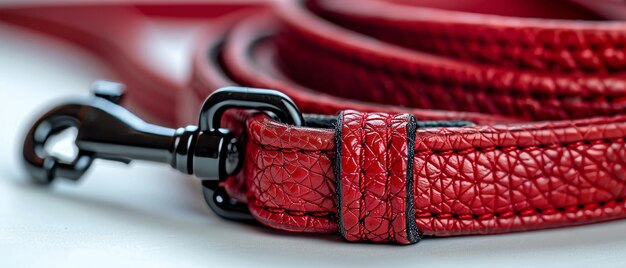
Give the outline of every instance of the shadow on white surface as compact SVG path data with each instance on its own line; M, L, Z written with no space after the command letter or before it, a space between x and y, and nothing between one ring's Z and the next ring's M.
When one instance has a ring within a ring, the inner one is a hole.
M57 41L0 24L0 126L0 140L5 141L0 158L0 267L36 266L59 267L102 267L140 265L155 267L222 267L226 266L317 267L323 265L427 267L461 265L465 267L508 266L526 267L533 266L567 267L608 266L626 266L626 222L618 221L581 227L504 235L425 239L417 245L407 246L345 243L336 235L313 235L288 233L257 226L225 221L212 214L204 203L199 182L192 178L184 176L164 165L138 163L128 166L99 160L80 183L60 182L49 189L27 183L19 162L18 154L22 136L35 114L51 100L70 95L87 95L87 88L91 81L101 78L116 78L104 66L87 53Z

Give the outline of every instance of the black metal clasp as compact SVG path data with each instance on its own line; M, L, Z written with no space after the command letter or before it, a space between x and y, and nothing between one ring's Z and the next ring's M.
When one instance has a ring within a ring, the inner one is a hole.
M78 180L97 158L128 163L133 160L142 160L165 163L186 174L192 174L202 179L203 191L207 203L215 213L225 218L240 220L252 219L246 205L228 196L221 183L241 169L244 153L242 144L231 131L220 127L223 113L230 108L265 110L278 120L295 125L304 125L303 116L290 98L278 91L239 87L230 87L219 89L206 99L200 111L199 126L189 126L177 129L163 127L147 123L119 105L123 95L123 85L111 82L99 81L94 84L95 97L86 99L71 101L55 107L46 113L35 122L27 134L23 146L23 157L26 169L36 183L49 184L58 177L74 180ZM78 132L75 142L78 152L72 161L64 161L48 153L44 147L50 137L70 127L76 128Z

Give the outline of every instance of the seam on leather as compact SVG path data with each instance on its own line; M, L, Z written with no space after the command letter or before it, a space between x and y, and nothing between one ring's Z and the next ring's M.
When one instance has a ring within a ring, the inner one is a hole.
M494 218L508 218L516 216L552 215L560 213L573 213L584 210L607 206L613 203L622 203L626 202L625 198L616 198L607 201L595 202L564 207L560 207L542 210L537 208L531 208L520 211L510 211L499 213L469 214L433 213L435 212L413 213L416 219L423 219L428 218L443 219L452 218L462 220L482 220ZM319 218L333 219L334 213L329 211L306 211L292 210L280 208L275 208L267 206L255 205L256 208L272 213L282 213L294 216L309 216Z
M337 220L339 232L341 236L345 239L346 235L345 228L343 221L342 200L342 184L341 180L342 164L342 131L343 117L344 113L342 110L337 117L337 123L335 129L335 163L334 170L336 185L336 198Z
M336 149L320 150L316 150L297 148L281 148L279 147L266 144L259 143L259 142L255 140L251 142L267 151L274 151L288 153L324 153L331 154L331 155L335 153Z
M431 218L441 219L452 218L462 220L469 220L473 219L478 220L482 220L494 218L508 218L516 216L552 215L562 213L573 213L584 210L607 206L612 203L617 203L617 204L626 202L624 198L617 198L609 200L569 206L546 209L531 208L520 211L510 211L499 213L469 214L436 213L432 212L416 213L416 219Z
M465 44L469 42L474 42L483 45L490 45L505 48L511 48L532 49L538 47L544 48L547 51L553 52L570 51L578 51L589 50L598 52L598 51L602 52L605 49L623 49L626 45L626 43L611 43L600 46L595 44L579 45L578 43L582 44L586 43L580 39L577 44L572 42L568 43L561 40L557 42L548 42L535 39L531 42L523 42L523 39L512 41L506 38L495 36L491 36L494 38L487 38L482 35L462 35L448 32L442 33L437 32L429 35L430 38L435 39L444 39L447 41L461 41ZM439 24L440 26L459 31L455 24L451 24L445 25ZM484 27L482 29L488 30L496 33L504 28L496 29ZM573 33L579 33L579 31L569 31ZM556 35L557 31L553 30L552 32ZM511 27L506 27L503 29L511 29ZM408 27L401 30L406 30Z
M439 150L425 149L416 150L415 155L420 156L432 154L437 155L451 154L460 155L476 152L501 151L507 152L514 151L544 149L564 148L572 146L588 145L601 144L611 144L615 142L622 141L625 137L618 137L620 138L606 139L602 139L580 140L573 142L569 142L549 144L540 144L524 146L517 145L511 146L499 146L477 147L472 147L465 149L460 150L456 149Z
M365 216L365 212L364 210L367 206L365 202L365 185L364 181L363 158L363 154L365 147L365 142L364 133L365 135L364 127L367 115L367 113L362 113L361 116L359 125L360 125L359 131L360 145L361 147L359 151L359 168L360 166L359 173L359 185L360 195L359 200L360 198L359 215L359 221L363 220ZM364 240L363 224L359 222L358 227L358 234L360 240ZM341 180L341 177L338 177L337 180Z
M318 218L322 218L333 219L335 213L331 211L309 211L291 210L287 209L270 207L271 206L259 205L262 203L256 199L255 208L261 209L267 212L273 213L286 214L294 216L310 216Z
M406 174L407 178L406 189L406 208L405 206L406 214L406 224L407 240L411 243L416 243L420 241L422 237L422 233L418 228L416 222L416 216L414 202L415 202L414 195L414 169L415 138L417 127L417 119L412 115L409 116L406 128L407 142L407 170Z
M502 126L507 127L507 129L491 129L488 131L479 127L472 127L458 128L459 131L454 133L448 133L448 135L463 135L489 133L504 133L502 132L513 133L550 130L550 131L565 130L574 127L590 127L601 126L611 124L626 124L626 116L619 116L618 120L610 117L599 117L594 119L581 119L577 121L570 122L564 121L552 121L551 125L542 124L542 122L534 122L537 126L528 127L528 125L513 124L505 125L499 125ZM556 127L554 126L560 124L568 124ZM589 123L592 120L597 120L598 122L594 121ZM606 121L599 121L601 119ZM626 139L626 136L622 137Z
M397 232L392 224L393 220L391 216L393 213L392 209L390 205L391 192L389 187L391 174L390 165L390 158L389 151L391 147L391 142L390 127L393 116L388 114L387 115L384 120L385 124L385 131L383 136L385 143L385 148L384 152L385 158L385 174L384 188L385 198L384 202L385 208L385 213L382 218L390 223L389 233L388 236L394 239Z

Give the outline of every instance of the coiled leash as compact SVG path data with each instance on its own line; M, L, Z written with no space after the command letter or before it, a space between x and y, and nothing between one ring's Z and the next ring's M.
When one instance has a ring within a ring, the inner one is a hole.
M58 177L78 179L96 158L119 161L144 160L166 163L179 171L202 178L206 201L217 214L230 219L255 220L270 227L294 232L339 233L347 240L408 244L418 242L423 235L436 236L504 233L584 224L626 217L626 141L626 24L594 9L601 3L559 1L558 8L545 6L535 1L516 1L484 11L479 7L444 7L420 1L346 0L281 1L267 8L274 12L243 13L215 28L194 56L191 80L185 93L192 99L188 108L200 111L199 125L173 129L146 123L119 105L121 85L101 81L94 97L58 106L39 119L28 133L23 149L27 169L38 183L46 184ZM68 127L76 127L78 153L74 161L64 162L46 153L43 147L48 137ZM170 114L166 95L145 91L149 93L135 102L151 115ZM217 88L229 85L241 85L272 90L237 87Z

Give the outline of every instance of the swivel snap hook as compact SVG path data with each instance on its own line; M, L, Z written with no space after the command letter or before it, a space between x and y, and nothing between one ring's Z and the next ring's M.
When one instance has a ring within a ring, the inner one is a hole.
M221 117L225 111L232 108L268 111L278 120L296 125L304 125L303 117L291 99L279 92L271 90L234 87L228 87L217 90L207 98L200 111L199 127L192 125L176 129L168 128L147 123L118 104L123 99L123 84L101 81L94 84L94 97L71 101L57 106L46 113L35 122L26 135L23 147L23 158L26 169L36 183L48 184L58 177L77 180L88 170L94 159L106 159L128 163L134 160L141 160L165 163L186 174L192 174L202 179L203 191L207 203L217 214L225 218L243 220L251 218L246 205L228 196L225 189L219 184L241 169L244 151L239 138L230 131L220 127ZM75 142L78 149L77 157L72 162L64 162L46 152L44 145L52 135L71 127L77 128L78 132Z

